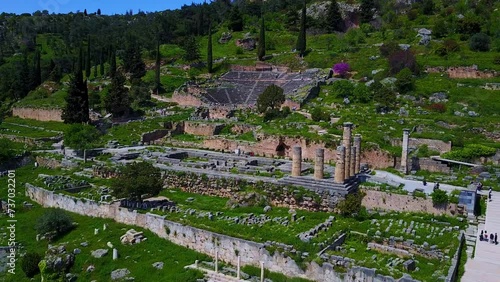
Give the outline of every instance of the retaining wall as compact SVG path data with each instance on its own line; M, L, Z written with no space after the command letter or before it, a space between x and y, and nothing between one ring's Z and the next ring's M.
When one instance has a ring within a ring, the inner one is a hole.
M389 279L380 280L381 276L376 274L375 270L359 267L352 268L345 274L337 273L331 264L325 263L321 266L314 262L306 263L303 271L294 260L276 251L272 256L265 248L263 244L232 237L184 225L164 219L164 217L150 213L142 214L119 207L119 201L109 203L99 203L89 200L84 200L70 196L55 193L26 183L26 195L43 206L48 207L60 208L68 211L87 216L113 219L118 222L130 225L135 225L151 231L159 236L177 244L211 256L218 250L220 260L233 265L237 265L237 256L241 256L241 264L259 267L262 260L264 267L270 271L282 273L290 277L299 277L317 281L341 282L378 281L409 281Z
M61 122L63 121L61 117L62 115L62 110L60 109L48 109L26 108L14 107L12 110L12 115L18 117L25 119L32 119L42 121L56 121Z

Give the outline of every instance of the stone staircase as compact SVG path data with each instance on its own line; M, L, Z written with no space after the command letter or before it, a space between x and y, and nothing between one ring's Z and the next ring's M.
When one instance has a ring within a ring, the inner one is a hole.
M294 177L288 176L278 180L278 184L297 186L301 186L306 189L315 191L319 190L328 191L339 194L344 195L355 192L357 190L359 183L358 179L355 176L344 183L335 183L333 178L321 179L319 180L309 176Z
M491 244L490 242L482 241L476 239L474 258L469 258L465 266L465 273L460 281L467 282L495 282L500 281L500 245ZM488 234L493 233L500 233L500 192L493 192L492 201L487 203L486 217L484 218L479 217L477 221L478 223L475 237L477 238L481 230L487 230ZM468 243L468 254L469 252L469 245L471 240L470 235L467 239Z

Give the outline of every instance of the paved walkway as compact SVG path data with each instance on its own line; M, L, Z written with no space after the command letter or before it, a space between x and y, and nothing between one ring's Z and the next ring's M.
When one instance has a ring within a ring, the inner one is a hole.
M384 171L376 170L376 174L374 176L370 176L371 179L375 181L386 183L392 186L399 186L400 184L404 184L403 189L409 192L413 192L416 188L423 189L426 194L430 194L433 192L434 182L427 182L426 186L423 185L422 181L412 180L406 179L394 174ZM449 193L454 190L467 190L466 187L457 186L446 184L440 183L439 188Z
M465 266L465 273L461 280L463 282L496 282L500 281L500 245L494 245L484 241L481 241L477 238L474 258L468 260ZM489 232L487 233L496 232L500 234L500 192L492 192L492 201L487 203L486 217L485 224L480 224L478 227L478 232L477 236L479 237L480 231L485 230Z

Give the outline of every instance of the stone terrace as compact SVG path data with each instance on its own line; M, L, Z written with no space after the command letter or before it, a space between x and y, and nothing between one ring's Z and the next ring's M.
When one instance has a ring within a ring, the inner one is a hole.
M284 89L285 94L289 100L297 94L299 89L314 84L318 74L318 70L311 70L301 73L289 73L274 71L239 71L231 70L220 78L216 87L207 89L207 93L204 97L207 103L211 103L223 105L254 105L259 95L269 86L273 84L277 85Z

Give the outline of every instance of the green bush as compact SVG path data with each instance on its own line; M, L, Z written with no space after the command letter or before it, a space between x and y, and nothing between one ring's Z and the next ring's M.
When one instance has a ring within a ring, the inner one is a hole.
M33 277L40 272L40 270L38 266L38 263L42 260L42 256L40 254L36 253L28 252L22 259L21 263L21 267L23 271L28 278L32 278Z
M350 216L357 215L358 211L359 213L361 209L361 203L363 198L366 194L361 191L355 192L357 193L347 195L346 198L338 203L337 208L339 212L340 213L345 216Z
M415 80L413 77L412 71L408 68L405 68L399 72L396 76L397 79L395 84L398 89L401 93L406 93L413 90L415 86Z
M483 33L477 33L472 36L469 41L469 46L472 51L486 52L490 50L490 40L489 36Z
M443 155L444 158L451 159L459 161L471 161L478 158L488 156L494 155L497 149L478 144L469 144L471 145L466 145L463 149L451 151L444 154Z
M448 196L445 190L435 190L431 195L433 205L442 205L447 203L448 201Z
M311 116L312 120L318 122L322 120L323 121L329 121L330 119L330 114L324 109L320 107L315 107L311 112Z
M54 233L55 237L61 236L70 231L73 227L72 219L67 213L60 209L49 209L39 218L35 227L39 234Z

